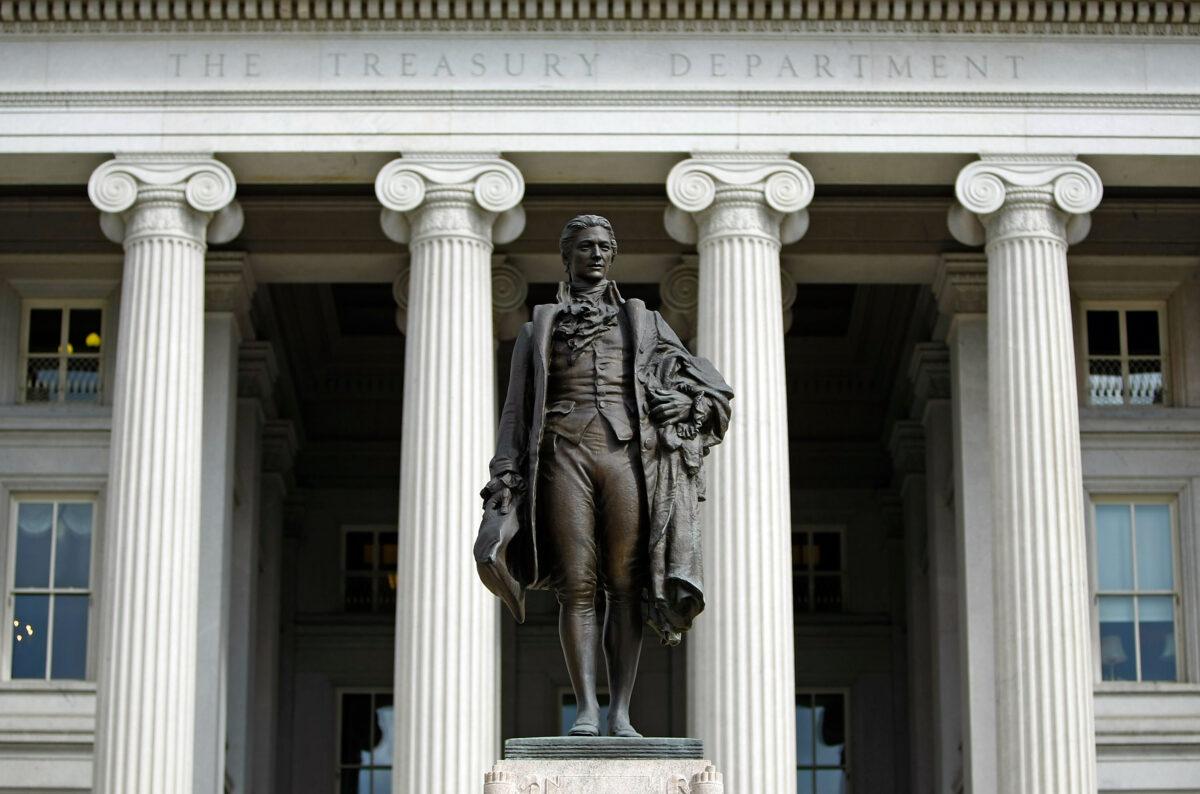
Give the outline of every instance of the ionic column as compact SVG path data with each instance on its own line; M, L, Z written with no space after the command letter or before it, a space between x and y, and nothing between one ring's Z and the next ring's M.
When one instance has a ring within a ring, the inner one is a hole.
M493 241L510 241L523 229L523 177L512 164L493 156L447 157L421 156L394 160L382 169L376 181L376 194L385 207L380 220L389 238L409 245L410 263L407 288L405 378L400 478L399 549L396 631L394 792L474 791L499 754L500 640L497 602L478 581L471 549L481 512L478 490L488 479L487 463L494 449L495 419L491 260Z
M157 794L192 790L194 755L203 388L204 264L206 240L229 240L241 229L233 176L225 165L205 155L119 155L96 169L89 183L89 198L103 213L101 224L107 236L125 247L111 443L106 546L101 610L95 789L102 794Z
M814 190L810 174L797 163L782 157L699 156L676 165L668 177L667 231L680 242L697 242L699 261L697 350L712 360L736 392L728 439L710 456L704 527L706 609L688 638L688 732L704 740L706 752L725 773L730 791L781 792L795 788L795 699L792 602L790 494L780 264L780 245L798 239L807 227L807 206Z
M998 791L1002 794L1090 794L1096 787L1085 546L1076 380L1066 258L1067 245L1086 235L1089 213L1101 201L1101 183L1094 170L1070 157L984 157L960 171L955 190L961 206L951 211L951 229L964 244L986 243L988 295L988 406L991 428L992 522L995 575L996 714Z

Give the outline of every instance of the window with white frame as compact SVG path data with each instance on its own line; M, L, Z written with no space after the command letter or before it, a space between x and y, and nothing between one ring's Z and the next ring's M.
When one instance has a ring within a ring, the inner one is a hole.
M1166 345L1165 311L1161 304L1104 304L1085 304L1085 352L1088 404L1097 406L1165 404L1167 400Z
M811 691L796 693L797 781L797 794L848 794L850 776L848 758L848 697L844 691Z
M394 714L393 697L391 691L342 691L339 700L338 748L339 752L337 791L343 794L392 794L392 761L394 726Z
M841 526L814 526L805 527L793 532L792 539L793 598L795 613L837 612L842 610L844 597L844 555L843 532Z
M392 612L395 607L398 541L398 533L394 527L351 526L344 529L343 546L344 596L342 601L346 612Z
M91 621L95 504L89 499L23 497L14 500L10 525L8 617L11 630L7 676L11 679L88 679L89 628Z
M1102 681L1178 681L1182 667L1178 659L1181 646L1178 640L1180 592L1177 568L1177 538L1174 503L1167 499L1125 499L1105 497L1093 500L1093 561L1094 607L1097 629L1100 676Z
M21 400L27 403L99 402L102 390L101 375L102 328L104 305L102 301L73 301L27 300L23 307L21 355Z

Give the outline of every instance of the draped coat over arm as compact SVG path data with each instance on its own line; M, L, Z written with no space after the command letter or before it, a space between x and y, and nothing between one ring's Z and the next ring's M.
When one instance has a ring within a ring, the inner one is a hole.
M728 425L732 392L708 360L692 356L658 312L648 310L642 301L632 298L621 305L631 329L628 355L633 356L633 395L637 413L632 443L638 444L650 527L647 555L650 575L646 596L646 617L667 643L674 644L703 607L703 597L697 501L704 499L701 459L709 447L720 442ZM482 579L522 621L524 590L546 587L556 564L548 555L537 526L538 454L544 432L550 345L558 304L537 305L531 321L524 325L515 343L506 398L499 424L495 455L490 464L491 481L484 490L485 501L501 486L514 492L513 508L506 516L487 508L475 549ZM693 398L693 414L680 423L658 428L651 420L648 390L673 389ZM497 574L509 584L498 588Z

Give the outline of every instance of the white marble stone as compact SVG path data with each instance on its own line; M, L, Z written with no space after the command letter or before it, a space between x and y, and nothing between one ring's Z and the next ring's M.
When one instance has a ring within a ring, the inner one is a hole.
M514 166L494 156L470 158L405 157L388 163L377 176L376 191L383 206L382 225L391 238L409 245L410 271L407 284L404 419L401 449L398 574L394 690L397 702L407 704L395 710L394 793L473 790L499 749L499 605L477 579L471 548L481 512L478 490L488 480L487 463L493 450L495 427L491 261L493 240L514 238L523 227L523 179Z
M145 794L192 790L195 741L198 578L200 527L204 278L204 256L210 221L235 218L229 209L236 189L230 169L207 156L125 156L107 162L94 171L88 194L104 215L104 229L124 242L125 256L113 415L103 602L100 630L95 790L103 794ZM224 236L237 232L237 223L223 228Z
M668 231L677 239L696 242L699 256L698 352L712 360L736 392L727 438L709 457L707 502L703 511L706 607L687 639L689 733L702 739L715 761L728 771L731 788L738 791L786 791L795 786L795 695L792 601L790 490L779 253L782 242L798 239L807 224L806 207L813 194L812 178L802 166L788 159L706 155L685 161L673 168L666 186L671 203L664 216Z
M959 626L962 696L963 783L966 794L994 794L997 784L996 757L994 626L994 609L990 450L989 444L986 258L977 254L946 257L933 284L940 311L939 335L944 337L950 356L950 388L953 416L953 487L959 577L967 585L959 589Z
M622 759L586 760L531 759L498 761L484 776L483 794L617 794L728 794L732 794L737 789L725 787L722 774L707 760L626 760Z
M951 229L966 243L986 241L988 296L988 410L990 417L992 512L995 584L996 718L998 791L1002 794L1087 794L1096 790L1096 752L1094 735L1087 565L1075 366L1066 255L1068 241L1080 239L1087 229L1087 215L1101 200L1101 183L1093 169L1068 157L989 156L964 167L955 186L960 209Z

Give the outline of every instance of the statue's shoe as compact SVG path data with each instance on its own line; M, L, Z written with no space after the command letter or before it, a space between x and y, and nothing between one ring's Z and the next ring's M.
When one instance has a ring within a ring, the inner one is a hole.
M568 736L587 737L597 737L599 734L599 728L598 723L582 719L577 719L568 733Z
M609 736L627 738L642 738L642 734L637 731L628 722L619 723L609 723Z

